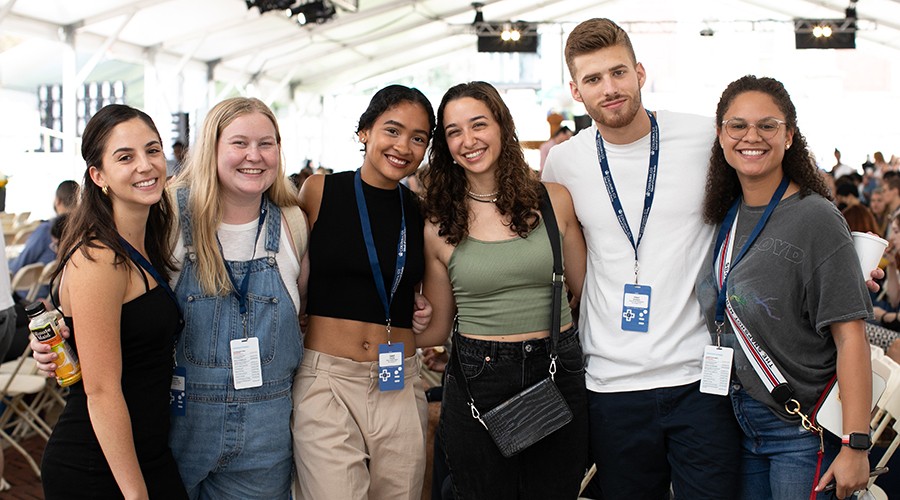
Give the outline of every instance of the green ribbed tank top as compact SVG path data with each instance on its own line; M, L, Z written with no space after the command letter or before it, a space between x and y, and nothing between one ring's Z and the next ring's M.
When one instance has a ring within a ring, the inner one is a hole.
M550 310L552 294L551 280L553 261L550 243L542 220L527 238L516 237L508 240L494 241L483 241L468 237L458 244L451 256L448 266L448 270L458 310L460 333L483 335L506 335L545 330L550 328ZM560 305L561 317L561 326L571 322L571 312L564 295Z

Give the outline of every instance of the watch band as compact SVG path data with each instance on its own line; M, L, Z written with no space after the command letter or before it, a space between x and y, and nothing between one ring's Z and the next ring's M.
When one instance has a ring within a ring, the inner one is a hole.
M870 434L866 433L850 433L841 437L841 442L843 446L847 446L852 449L861 450L867 450L872 446Z

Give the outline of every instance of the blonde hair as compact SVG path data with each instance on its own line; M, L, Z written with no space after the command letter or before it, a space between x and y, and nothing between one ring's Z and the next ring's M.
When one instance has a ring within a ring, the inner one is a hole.
M224 129L239 117L253 113L261 113L271 121L275 130L275 138L279 148L279 156L277 174L274 182L264 193L271 202L281 207L297 205L296 191L285 176L283 155L281 151L281 137L276 117L266 104L256 98L234 97L220 102L211 109L205 120L199 137L189 154L184 167L173 183L173 189L189 188L188 208L192 229L193 245L196 256L196 273L201 288L207 295L225 295L232 292L233 288L216 237L216 232L222 220L223 210L218 178L217 159L218 142Z

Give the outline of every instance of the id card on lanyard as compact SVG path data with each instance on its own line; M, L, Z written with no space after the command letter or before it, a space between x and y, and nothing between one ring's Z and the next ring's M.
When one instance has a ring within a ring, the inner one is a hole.
M654 197L659 158L659 128L655 117L649 110L645 110L651 122L651 142L648 172L640 227L637 240L635 240L620 200L611 172L603 140L598 129L596 136L596 149L605 186L618 221L634 251L634 283L626 283L624 287L621 318L621 330L645 333L649 331L651 289L650 285L640 283L638 279L639 264L638 249L644 233Z
M401 219L400 233L397 245L394 276L389 296L384 285L384 280L375 246L368 210L362 187L361 169L357 169L354 178L354 188L363 236L371 269L377 292L384 308L387 343L379 345L378 369L379 387L380 391L399 390L404 387L404 366L403 362L404 346L402 342L396 343L391 343L391 305L403 275L406 259L406 245L407 237L404 202L402 190L398 184L397 190L400 197Z
M230 340L230 349L234 386L236 390L258 387L262 386L261 361L258 337L249 337L247 329L248 309L250 268L247 269L239 285L230 267L226 264L226 269L234 290L235 296L239 304L239 309L242 325L242 338ZM260 212L256 235L254 240L251 261L255 258L256 246L267 216L266 199L263 195L260 205ZM220 252L224 258L224 252L217 236Z
M716 328L716 346L706 346L704 353L700 391L704 393L727 396L733 358L733 349L721 346L721 335L723 331L726 317L736 325L737 317L732 313L730 303L727 296L727 284L730 273L746 254L760 234L786 191L790 180L785 176L772 196L766 209L737 255L732 259L738 219L738 212L743 197L738 197L728 211L721 225L714 247L713 271L718 289L715 320ZM764 351L744 348L746 342L739 342L751 364L766 384L770 393L784 378L772 361ZM739 327L735 328L735 335L744 336L751 343L756 344L745 329Z

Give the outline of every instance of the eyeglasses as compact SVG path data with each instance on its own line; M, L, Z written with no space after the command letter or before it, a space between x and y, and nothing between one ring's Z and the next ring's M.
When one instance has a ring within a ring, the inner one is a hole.
M765 139L772 139L778 131L781 125L783 125L787 122L775 118L769 117L760 120L754 124L750 124L746 120L738 118L734 118L722 121L722 126L728 136L735 140L739 140L745 137L751 127L755 127L758 135Z

